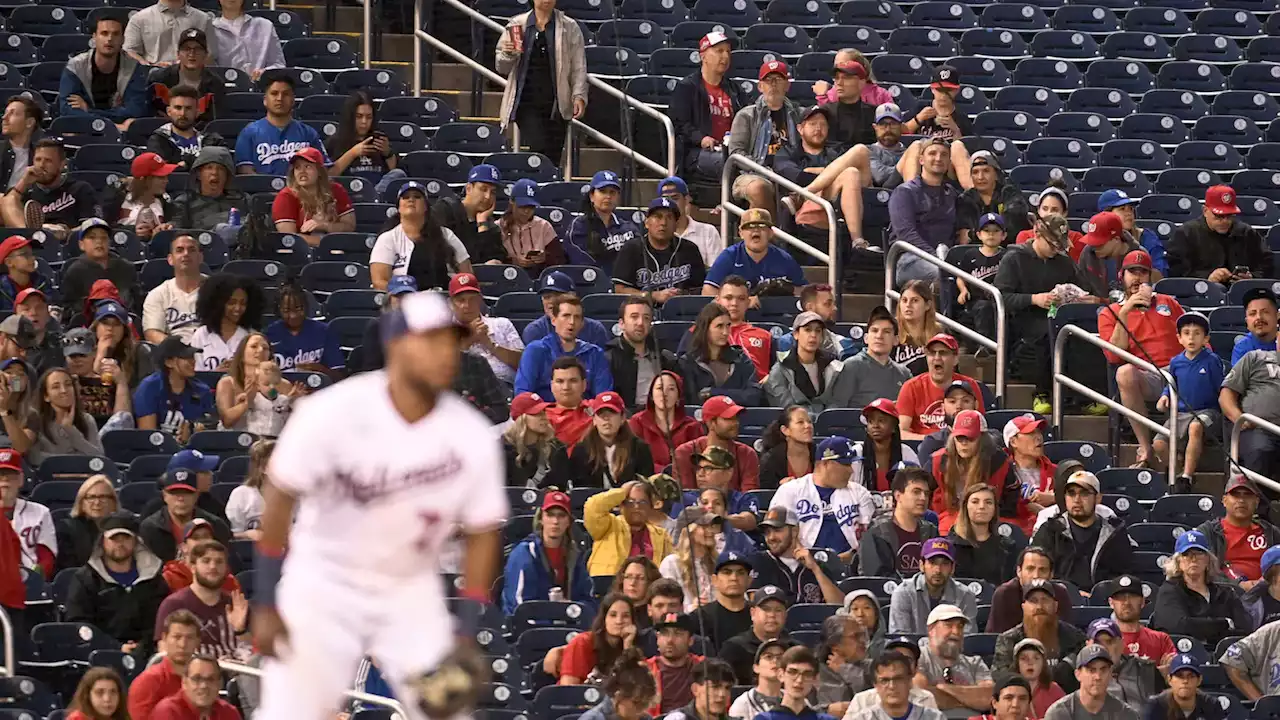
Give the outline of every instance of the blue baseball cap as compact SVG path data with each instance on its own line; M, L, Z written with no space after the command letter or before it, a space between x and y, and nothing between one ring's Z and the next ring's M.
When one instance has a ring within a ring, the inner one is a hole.
M1195 672L1198 676L1202 676L1202 666L1191 654L1181 653L1174 656L1170 664L1170 674L1171 676L1182 670L1189 670Z
M751 567L745 556L739 553L726 550L719 555L714 571L718 572L723 568L730 565L739 565L749 570Z
M621 190L620 180L617 174L612 171L607 170L603 170L594 174L590 184L591 190L598 190L607 187L613 187Z
M818 446L817 461L832 460L844 465L850 465L858 459L858 454L849 439L841 436L834 436L826 439Z
M166 468L166 472L174 472L180 470L185 470L199 472L212 472L217 469L221 457L214 455L209 455L197 450L182 450L171 457Z
M1175 551L1180 554L1188 551L1192 549L1197 549L1207 553L1211 552L1208 543L1207 538L1203 532L1196 530L1191 530L1184 533L1177 538L1175 545Z
M418 291L418 287L416 279L412 276L406 275L398 275L392 277L389 281L387 287L387 293L392 296L397 296Z
M571 293L577 291L574 282L567 274L557 271L552 271L546 273L541 277L538 290L539 294L550 292L563 293Z
M1261 566L1261 573L1264 577L1270 568L1280 563L1280 544L1269 548L1263 553L1260 564Z
M522 179L514 183L511 189L511 198L517 207L541 207L536 197L537 186L536 182L530 179Z
M997 213L987 213L982 215L976 228L981 229L990 224L995 224L1004 230L1005 226L1005 222L1001 214Z
M664 187L672 186L682 195L689 195L687 183L681 178L677 176L670 176L659 182L658 188L660 193Z
M669 210L677 219L680 215L679 207L675 200L664 197L659 197L654 199L649 203L647 212L651 214L656 211L665 210Z
M429 197L429 193L424 185L416 181L410 181L403 183L397 192L397 199L402 199L407 192L415 191L421 193L425 199Z
M1097 208L1099 212L1110 210L1117 207L1137 204L1140 200L1129 197L1123 190L1115 189L1108 189L1099 196L1097 203Z
M114 301L107 301L98 303L95 313L94 318L95 323L107 317L114 317L122 323L127 325L129 321L128 313L122 305Z
M468 183L483 183L495 185L501 184L501 176L499 171L495 166L488 164L481 164L472 168L468 175Z

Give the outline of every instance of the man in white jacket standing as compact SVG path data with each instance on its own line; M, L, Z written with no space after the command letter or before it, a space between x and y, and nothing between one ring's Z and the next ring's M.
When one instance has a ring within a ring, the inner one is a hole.
M816 464L812 473L783 484L774 495L769 508L784 507L794 512L799 523L800 545L807 549L824 549L836 551L845 563L849 563L858 547L858 537L870 522L875 511L875 505L871 494L859 484L849 482L854 475L854 464L861 461L849 438L834 436L822 442L818 447Z

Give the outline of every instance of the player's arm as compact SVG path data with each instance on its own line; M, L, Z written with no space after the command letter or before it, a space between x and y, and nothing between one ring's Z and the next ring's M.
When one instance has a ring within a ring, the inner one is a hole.
M497 576L498 567L502 556L502 539L498 528L476 532L469 532L464 535L465 555L463 566L463 577L468 596L486 603L490 601L489 592Z
M296 501L295 497L273 483L268 483L263 488L264 506L261 516L260 537L256 546L254 603L256 607L252 624L256 644L265 655L274 656L276 651L275 642L286 638L284 625L276 609L276 586L279 580Z

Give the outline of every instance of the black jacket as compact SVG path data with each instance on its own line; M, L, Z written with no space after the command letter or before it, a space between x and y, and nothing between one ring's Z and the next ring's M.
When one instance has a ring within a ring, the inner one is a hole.
M147 151L156 153L167 163L180 165L183 171L191 172L195 158L183 154L173 139L171 124L166 124L153 132L148 138L146 147ZM228 147L225 139L217 133L203 133L199 134L199 147Z
M604 348L614 382L615 391L623 400L628 410L634 412L639 405L635 391L638 372L638 362L634 348L623 337L615 337ZM661 371L679 372L675 354L666 350L659 351L655 336L651 333L646 339L646 351L650 353L657 352Z
M538 477L539 464L535 456L522 461L517 456L516 447L504 438L503 444L506 472L506 487L528 487L531 483L540 488L556 487L566 489L570 487L570 479L569 460L565 446L556 437L550 439L551 449L548 461L548 470L543 476Z
M738 685L754 685L756 677L753 668L756 653L763 641L758 638L752 628L744 632L729 638L720 649L719 658L730 664L734 671ZM787 640L787 635L784 631L780 637Z
M860 545L858 574L862 576L883 577L900 577L899 573L895 566L895 562L900 544L891 514L882 516L874 521L863 535ZM921 543L938 535L938 527L933 523L922 519L917 522Z
M782 480L793 476L788 465L787 448L786 442L782 442L763 453L759 459L759 489L765 489L776 490L780 485ZM811 457L816 450L816 445L811 445Z
M133 264L116 255L110 254L106 268L83 257L68 262L64 267L61 285L63 306L75 312L81 312L94 282L100 279L109 279L114 283L119 291L123 305L132 313L140 309L142 298L138 287L137 274Z
M961 193L956 202L956 215L957 227L969 230L971 236L970 243L978 243L976 234L981 216L987 213L996 213L1002 215L1005 220L1006 233L1009 238L1016 238L1020 232L1030 227L1028 216L1029 206L1025 197L1016 184L1001 176L997 181L990 204L985 204L978 190L971 188Z
M1131 572L1134 565L1133 556L1133 544L1122 520L1115 518L1108 520L1099 517L1094 521L1102 524L1093 557L1086 556L1077 551L1071 532L1067 525L1069 521L1066 515L1062 514L1045 522L1035 534L1030 544L1047 549L1052 562L1055 579L1070 579L1080 563L1085 563L1090 579L1089 588L1103 580L1112 579ZM1083 589L1085 584L1076 583Z
M961 578L981 579L994 585L998 585L1014 575L1016 560L1019 549L1013 541L994 532L986 543L979 544L957 535L953 529L947 537L952 543L955 555L954 576Z
M170 515L166 507L142 519L138 534L155 555L166 562L177 558L177 542L173 536ZM214 539L229 547L232 537L228 524L220 518L197 507L192 518L204 519L212 525Z
M8 189L8 181L13 171L16 160L14 151L7 137L0 136L0 185ZM33 131L28 148L28 164L30 164L31 153L35 143L42 139L43 134L38 127Z
M1267 244L1261 234L1246 223L1236 220L1226 235L1211 231L1202 217L1183 224L1176 229L1166 245L1167 255L1171 277L1193 277L1206 278L1215 270L1221 268L1232 270L1237 266L1247 266L1255 278L1268 278L1273 276L1273 257Z
M1211 553L1225 566L1226 537L1223 527L1224 518L1216 518L1203 523L1195 529L1205 534ZM1280 529L1260 518L1255 517L1254 522L1258 524L1265 538L1264 549L1280 545Z
M1176 717L1185 717L1185 720L1227 720L1227 711L1222 708L1218 697L1198 691L1196 695L1196 706L1190 715L1185 715L1179 710ZM1170 704L1174 702L1171 695L1171 691L1165 691L1151 698L1147 704L1142 715L1142 720L1167 720L1170 716Z
M701 394L704 389L710 390L710 396L725 395L744 407L760 407L763 403L763 391L755 379L755 366L745 352L736 346L726 346L722 351L722 359L733 367L724 385L717 386L712 372L696 351L692 350L678 357L679 371L684 383L685 404L700 405L707 399Z
M1205 642L1207 647L1215 647L1220 640L1231 635L1247 635L1254 629L1252 617L1247 611L1232 585L1224 582L1213 582L1209 584L1209 599L1189 589L1180 577L1164 582L1157 592L1149 627L1173 634L1190 636Z
M1035 252L1031 243L1009 246L1002 258L993 284L1001 291L1010 323L1006 331L1008 338L1025 338L1034 341L1047 336L1049 325L1047 310L1034 305L1031 299L1034 294L1051 291L1057 284L1070 283L1086 289L1090 285L1069 256L1060 254L1047 259L1040 258Z
M196 89L201 96L198 101L203 109L196 120L202 125L221 116L221 109L225 101L225 84L218 74L207 68L202 73L200 82ZM153 69L149 76L156 104L157 114L164 116L167 105L168 90L180 85L180 66L176 63L166 67Z
M629 462L619 477L612 477L606 466L597 466L592 464L586 442L580 442L575 445L569 459L569 477L574 488L585 487L605 488L610 487L619 487L639 475L647 478L654 474L653 459L648 446L632 434Z
M56 524L56 539L58 548L56 569L60 571L64 569L84 566L90 559L97 544L100 531L97 522L87 517L66 517Z
M686 175L696 166L701 139L712 134L712 121L710 111L710 99L705 87L700 69L678 81L671 95L668 114L673 123L676 139L676 157L679 165L677 174ZM720 88L728 95L735 115L745 104L737 85L726 76L720 83ZM724 138L714 138L719 144Z
M137 657L148 658L154 650L154 634L157 611L170 590L162 575L162 562L142 541L135 552L135 562L139 577L131 587L125 589L108 573L102 559L101 543L97 544L89 562L74 573L69 587L64 621L92 624L120 643L133 642L138 644Z
M752 589L759 589L771 585L787 591L792 603L825 604L826 600L818 583L815 574L802 564L798 564L794 572L784 563L768 550L763 550L751 554L748 559L752 572ZM845 576L843 565L834 554L823 550L815 550L812 556L826 577L834 584L838 584Z
M508 254L502 241L501 233L492 225L483 229L477 227L475 222L469 219L459 197L443 197L432 206L431 211L434 218L443 228L447 228L454 232L467 250L472 265L479 265L495 259L504 263L509 262Z

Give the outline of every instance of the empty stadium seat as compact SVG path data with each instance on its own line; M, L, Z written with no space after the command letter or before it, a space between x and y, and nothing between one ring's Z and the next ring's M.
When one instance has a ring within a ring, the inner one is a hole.
M1114 138L1114 128L1106 116L1093 112L1061 112L1049 118L1044 130L1045 136L1056 138L1071 138L1090 145L1098 146ZM1094 157L1090 164L1097 161Z
M358 55L344 39L309 37L302 37L283 42L283 49L286 62L290 67L297 67L323 71L336 71L356 68L358 64Z
M788 56L799 56L811 50L811 43L809 37L802 27L793 24L775 23L761 23L749 27L743 37L743 50L751 50ZM751 77L755 77L758 70L762 63L756 63L753 58L742 68L749 71ZM735 66L740 58L746 61L746 56L740 56L736 50L734 56ZM766 59L761 55L761 61Z
M690 20L714 23L721 23L732 29L744 29L761 20L760 12L753 2L735 2L735 0L696 0L690 12ZM697 37L706 34L708 30Z
M782 23L817 28L833 24L836 19L828 4L819 0L771 0L765 8L762 20L769 23Z
M1024 85L1039 85L1056 91L1067 92L1082 87L1084 83L1083 75L1075 64L1065 60L1042 57L1031 57L1018 62L1013 74L1014 83Z
M646 20L657 23L663 27L673 27L677 24L689 19L689 13L683 2L676 0L621 0L619 14L620 18Z
M1162 37L1154 33L1142 32L1121 31L1109 34L1105 37L1101 46L1101 52L1105 58L1121 60L1134 60L1146 62L1156 62L1166 60L1171 54L1171 47Z
M1209 95L1222 91L1226 85L1225 78L1217 67L1203 62L1186 60L1175 60L1163 64L1157 75L1157 87L1163 89L1179 89Z
M906 15L898 8L897 4L880 0L847 0L839 5L837 15L839 24L858 25L869 27L881 32L888 32L905 25L907 21Z

